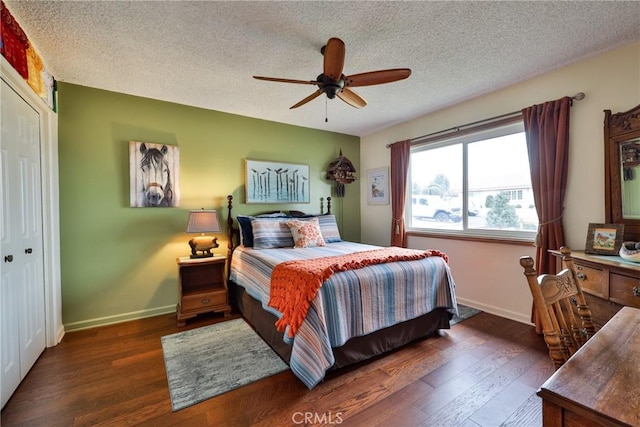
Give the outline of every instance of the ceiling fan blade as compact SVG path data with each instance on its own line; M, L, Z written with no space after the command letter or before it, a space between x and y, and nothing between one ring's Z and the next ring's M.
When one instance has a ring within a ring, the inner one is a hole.
M316 81L303 80L299 80L280 78L267 77L259 76L253 76L255 79L269 81L281 82L285 83L306 84L310 84L314 85L320 83Z
M367 104L366 100L359 95L354 91L348 88L344 88L343 90L337 93L337 96L346 103L356 108L364 108Z
M342 75L343 67L344 69L345 51L345 46L343 41L337 38L330 38L323 50L324 59L323 74L328 77L334 80L339 80Z
M345 77L345 86L354 87L368 86L388 83L408 78L411 74L411 70L407 68L400 68L398 69L392 69L361 73L352 75Z
M290 109L294 109L299 107L305 104L319 96L323 93L323 91L319 89L317 91L300 101L294 105L290 107Z

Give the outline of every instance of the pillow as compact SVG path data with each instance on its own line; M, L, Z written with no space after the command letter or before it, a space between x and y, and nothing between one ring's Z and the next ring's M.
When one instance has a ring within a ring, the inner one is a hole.
M286 222L289 228L294 241L294 248L303 248L321 246L325 246L325 241L320 230L318 217L307 220L290 220Z
M326 243L333 243L342 241L339 230L337 225L335 215L322 215L317 217L319 222L320 229L325 242Z
M239 225L240 233L240 243L246 247L253 247L253 234L252 230L251 221L255 217L241 215L237 215L237 220Z
M287 215L281 212L266 214L254 216L237 215L237 219L240 230L240 242L243 246L248 247L253 247L254 239L251 222L253 219L260 218L283 218Z
M286 223L286 218L256 218L251 221L253 236L253 249L263 249L289 247L293 247L294 243L292 235L289 228Z
M285 212L279 211L277 212L267 213L254 216L257 218L277 218L290 217Z

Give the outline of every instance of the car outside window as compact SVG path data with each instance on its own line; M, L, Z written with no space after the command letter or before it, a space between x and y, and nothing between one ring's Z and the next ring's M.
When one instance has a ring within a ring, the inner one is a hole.
M532 188L525 135L522 121L471 132L430 143L415 145L411 147L410 174L410 189L406 205L406 221L410 231L422 231L446 234L492 237L504 239L533 240L538 224Z

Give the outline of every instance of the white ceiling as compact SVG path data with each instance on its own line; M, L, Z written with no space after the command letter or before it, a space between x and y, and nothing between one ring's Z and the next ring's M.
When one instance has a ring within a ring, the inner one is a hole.
M61 81L273 121L361 136L527 79L596 54L640 40L640 2L572 1L471 2L467 1L424 2L316 1L279 2L209 1L4 1L7 7L21 24L50 72ZM312 80L321 73L323 60L319 50L331 36L340 38L346 43L345 75L403 66L413 70L410 78L385 85L355 88L369 103L364 109L356 109L337 99L325 101L324 95L293 111L288 108L314 91L316 87L254 80L253 75Z

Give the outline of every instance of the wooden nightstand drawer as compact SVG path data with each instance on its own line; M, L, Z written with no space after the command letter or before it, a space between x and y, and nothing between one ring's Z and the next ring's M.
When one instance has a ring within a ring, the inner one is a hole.
M210 293L185 296L182 299L182 311L198 310L203 308L212 307L223 305L226 305L226 292L214 292Z
M591 267L581 264L574 259L574 263L576 268L576 274L580 283L580 285L583 291L600 297L605 299L609 299L609 294L608 271Z
M640 308L640 279L636 277L632 277L619 274L611 273L610 278L610 300L625 305Z

